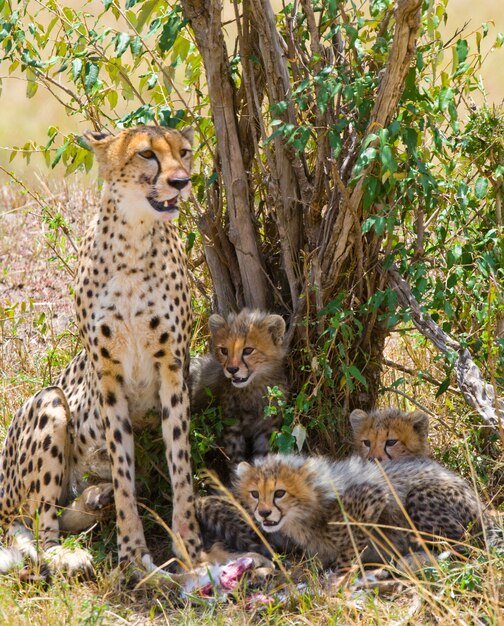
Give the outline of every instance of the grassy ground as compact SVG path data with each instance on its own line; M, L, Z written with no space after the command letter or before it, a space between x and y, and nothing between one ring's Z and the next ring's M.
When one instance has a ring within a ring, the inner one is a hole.
M21 584L15 575L4 578L0 586L0 624L313 624L391 625L420 624L504 624L504 560L475 548L469 560L436 562L419 577L410 576L381 595L372 590L354 590L353 583L358 571L342 580L321 577L307 567L304 577L307 586L301 589L288 579L285 584L286 600L267 607L249 606L245 588L231 602L219 603L181 601L176 595L154 589L126 590L119 585L114 567L115 535L112 522L77 539L94 553L98 576L93 582L69 582L56 578L49 588L36 583ZM3 440L13 413L29 395L52 380L77 350L70 285L75 261L73 245L95 209L98 194L92 189L61 184L56 190L42 186L39 195L12 185L0 189L0 436ZM442 380L442 373L436 370L435 353L411 334L392 336L386 353L390 363L383 382L389 390L382 401L411 409L413 399L432 415L432 446L436 456L475 482L485 501L501 506L502 448L498 439L484 438L455 388L436 401L432 385L413 378L403 370L427 370L434 379ZM169 538L165 530L145 513L146 536L158 563L169 554ZM164 471L164 463L152 463L152 452L157 442L145 441L139 455L150 459L157 487L143 497L146 504L155 496L162 503L168 500L158 482Z

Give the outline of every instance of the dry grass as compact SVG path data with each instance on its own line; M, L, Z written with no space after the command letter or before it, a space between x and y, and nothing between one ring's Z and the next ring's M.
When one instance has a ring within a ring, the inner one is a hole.
M419 578L413 575L391 585L387 594L378 594L371 590L355 590L352 586L358 572L338 581L326 578L309 569L302 575L307 587L300 589L287 581L287 600L265 607L249 606L246 588L241 590L231 602L219 603L182 601L175 595L156 590L128 591L120 588L114 569L115 532L112 524L79 539L93 551L97 565L97 580L73 583L58 579L49 587L32 584L21 585L15 576L4 577L0 586L0 623L11 624L232 624L315 624L388 625L425 624L504 624L504 561L483 551L475 551L467 561L446 561L436 564ZM77 349L69 285L75 262L72 240L78 239L96 206L96 191L61 184L54 190L42 185L39 195L20 191L14 185L0 189L0 255L3 263L0 283L0 437L4 436L12 415L29 395L51 380ZM432 443L436 455L472 479L486 499L501 503L502 463L494 460L501 444L483 440L474 424L474 418L455 389L439 399L434 398L435 387L402 370L425 371L434 379L441 380L443 375L429 346L418 345L418 339L407 333L402 335L394 334L388 346L387 357L393 363L386 372L384 383L388 389L401 382L382 399L409 410L417 403L431 414ZM166 532L151 520L146 519L147 537L159 558L170 544ZM64 217L70 230L65 234L54 226L58 213Z

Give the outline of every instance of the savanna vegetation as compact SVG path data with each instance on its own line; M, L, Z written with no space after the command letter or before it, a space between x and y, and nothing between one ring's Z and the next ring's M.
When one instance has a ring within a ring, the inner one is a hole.
M80 127L109 131L145 123L196 128L196 157L192 199L178 221L189 259L195 310L194 352L205 349L207 314L248 306L269 308L287 319L293 394L287 401L272 388L273 410L282 410L285 424L271 445L283 451L299 448L341 454L348 452L348 412L382 403L424 408L431 416L433 449L439 458L472 479L497 509L502 501L502 387L504 380L504 245L502 208L504 165L504 109L486 102L479 72L483 60L482 43L490 37L499 54L504 38L487 25L443 39L440 30L450 6L445 2L375 0L360 5L344 0L271 3L267 0L235 0L222 7L216 2L110 1L77 7L54 1L15 3L0 0L1 72L26 79L27 98L44 89ZM52 123L44 145L25 139L12 149L12 171L19 160L41 152L48 167L47 180L35 188L11 174L11 184L2 190L2 296L0 312L3 430L20 403L37 388L48 383L77 350L68 290L75 265L75 246L98 199L94 192L71 185L74 172L92 169L92 155L78 132L66 134ZM369 594L351 595L343 588L329 590L314 575L309 589L294 593L292 602L245 615L246 601L238 596L235 607L175 607L172 599L145 592L126 598L110 576L113 529L109 528L94 545L101 573L96 583L71 587L62 582L42 594L38 587L19 588L15 578L2 587L0 610L7 623L58 619L65 623L165 622L274 623L502 623L502 559L481 551L465 564L444 562L431 569L392 602ZM206 413L193 419L194 468L199 469L219 427L219 414ZM144 437L138 452L140 465L147 466L151 493L164 493L164 467L156 462L156 441ZM68 183L53 185L50 173L65 170Z

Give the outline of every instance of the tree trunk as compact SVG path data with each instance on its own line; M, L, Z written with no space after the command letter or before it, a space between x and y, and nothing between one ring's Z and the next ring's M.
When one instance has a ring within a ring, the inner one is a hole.
M214 209L214 218L202 220L201 227L206 236L206 256L215 286L217 308L221 313L240 306L271 307L290 319L288 338L295 353L311 360L322 348L327 319L320 315L322 307L345 294L340 306L351 311L365 304L386 281L379 268L378 257L384 235L362 234L364 178L377 168L373 162L364 170L356 184L349 186L352 170L368 134L388 125L396 112L413 55L420 21L421 0L397 0L393 41L366 120L356 119L344 153L337 160L332 157L327 134L337 120L351 114L338 98L328 101L322 110L316 101L304 108L297 91L314 82L316 99L324 91L320 73L333 62L343 74L350 75L356 62L339 29L332 46L321 41L322 15L316 17L310 0L303 0L298 10L303 10L310 35L309 47L305 47L297 22L299 15L294 12L284 16L285 29L281 34L270 0L234 1L238 40L240 89L235 91L224 40L219 2L181 1L204 62L222 174L221 202L228 207L222 216ZM345 343L344 358L338 350L333 350L334 400L345 412L356 406L368 408L376 403L387 328L375 312L359 314L351 330L352 338L341 337ZM312 125L315 149L296 148L292 137ZM296 387L306 375L299 367L294 373ZM236 258L240 277L234 276L228 265ZM348 382L348 374L357 368L361 379ZM281 132L273 133L272 119ZM345 24L344 11L338 18ZM232 249L226 252L225 240Z
M231 308L239 308L245 305L261 308L268 307L268 288L257 240L258 236L253 223L253 208L250 204L250 195L247 174L244 167L241 149L239 142L236 115L234 107L234 90L230 75L225 43L223 38L220 3L213 0L209 2L182 0L183 9L193 28L197 44L204 62L222 174L226 195L229 224L228 237L235 251L241 277L241 292L235 292L235 302L217 302L218 310L224 313Z

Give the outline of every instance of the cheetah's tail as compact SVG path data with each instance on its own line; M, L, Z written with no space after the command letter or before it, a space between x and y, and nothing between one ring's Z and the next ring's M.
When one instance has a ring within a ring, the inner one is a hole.
M0 547L0 575L5 575L12 572L18 572L20 579L25 582L32 581L40 581L44 583L50 583L50 571L48 565L39 559L35 545L34 538L32 532L21 525L15 525L9 530L9 534L12 538L12 545L7 547Z

